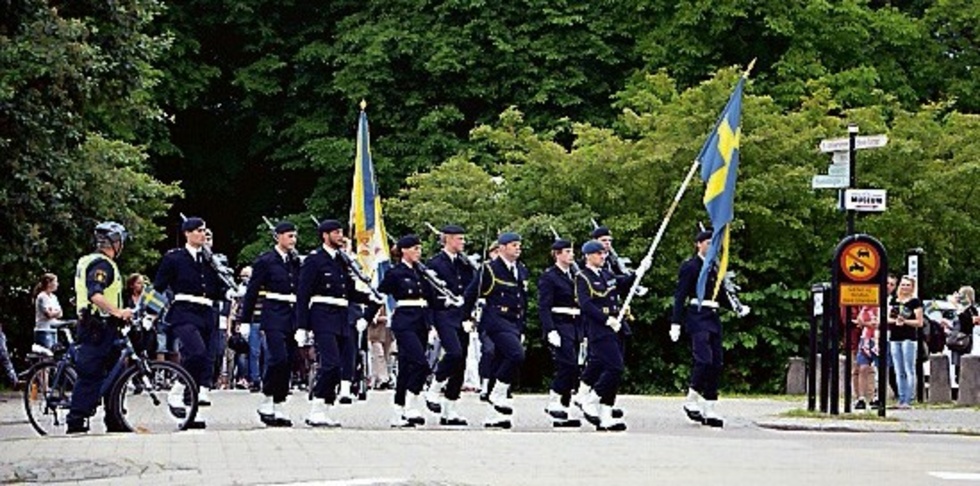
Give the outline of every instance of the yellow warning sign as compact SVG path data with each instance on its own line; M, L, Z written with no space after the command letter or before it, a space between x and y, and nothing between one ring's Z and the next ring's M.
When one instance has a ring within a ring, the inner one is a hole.
M844 276L850 280L855 281L862 282L870 280L877 276L880 265L880 259L878 251L870 243L858 241L849 245L844 250L840 262Z
M841 306L860 306L864 305L875 306L880 304L880 287L875 284L853 284L841 283L839 287L839 302Z

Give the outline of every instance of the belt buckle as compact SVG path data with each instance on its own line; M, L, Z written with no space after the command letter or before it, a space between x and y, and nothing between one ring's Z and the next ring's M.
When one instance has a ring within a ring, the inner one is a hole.
M500 308L501 312L506 313L508 312L509 308L506 306L500 306Z

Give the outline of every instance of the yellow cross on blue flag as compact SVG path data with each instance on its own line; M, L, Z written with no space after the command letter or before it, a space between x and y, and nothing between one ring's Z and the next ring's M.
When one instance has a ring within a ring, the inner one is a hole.
M718 258L718 276L710 300L715 299L728 266L730 235L730 225L734 215L734 198L739 158L739 147L741 131L740 123L743 89L746 77L742 76L739 81L719 119L697 158L702 165L701 178L706 184L703 200L713 228L713 234L697 284L697 295L699 300L704 300L708 275L713 262Z
M358 261L367 275L371 277L375 285L380 281L390 264L387 237L383 223L381 199L378 193L370 148L370 137L367 116L365 112L366 103L362 101L357 135L355 165L351 205L350 222Z

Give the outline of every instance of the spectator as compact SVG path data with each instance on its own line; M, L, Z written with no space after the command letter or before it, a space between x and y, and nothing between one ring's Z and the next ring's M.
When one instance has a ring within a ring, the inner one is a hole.
M18 377L10 358L6 343L6 335L3 333L2 324L0 324L0 368L3 372L3 377L8 381L10 385L16 387L18 384Z
M916 381L917 337L917 330L923 326L923 311L921 301L915 297L915 280L909 276L903 276L900 281L897 294L889 313L888 319L889 333L889 350L892 364L895 369L898 388L898 409L910 409Z
M872 306L861 306L855 320L856 327L859 331L855 356L855 367L857 371L853 385L857 400L854 406L854 410L865 410L868 405L867 400L875 396L875 372L874 367L877 360L878 351L877 346L877 328L879 320L879 308Z
M123 296L123 307L129 309L136 309L138 306L143 295L147 279L144 275L137 273L133 273L126 278ZM145 351L149 357L154 351L156 342L156 331L153 329L144 329L140 323L136 322L130 331L129 337L137 352Z
M957 307L957 316L953 324L953 329L972 336L974 330L974 326L980 319L979 313L975 306L975 291L973 287L969 286L963 286L954 294ZM960 367L960 359L963 354L970 354L970 352L962 353L950 350L955 372L955 381L958 382Z
M54 325L58 323L63 314L61 306L55 293L59 284L57 276L51 273L46 273L41 276L34 290L35 323L34 334L34 343L50 349L57 343L57 331Z

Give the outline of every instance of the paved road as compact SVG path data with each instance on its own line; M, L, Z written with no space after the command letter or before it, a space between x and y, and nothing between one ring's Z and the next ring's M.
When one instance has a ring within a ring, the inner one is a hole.
M727 400L721 410L729 417L724 430L708 429L687 422L679 411L680 398L625 397L620 401L628 414L629 432L617 434L595 432L589 429L553 431L541 410L546 400L541 396L518 396L514 431L486 431L476 427L461 431L431 426L412 431L388 429L391 393L373 393L368 401L344 408L337 416L346 424L341 430L321 430L299 426L289 429L266 430L253 414L258 396L242 392L218 392L208 414L209 430L151 435L106 435L97 433L86 437L38 438L31 431L16 400L0 403L0 482L29 481L79 481L89 484L438 484L442 485L559 484L795 484L980 484L980 437L946 435L841 433L773 431L756 426L782 411L801 407L803 402L751 399ZM486 408L472 394L463 398L462 413L475 422L481 418ZM290 411L299 423L306 408L299 398L290 401Z

